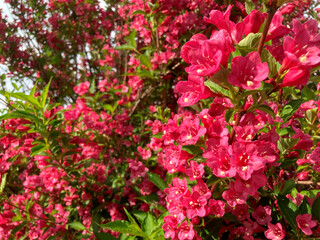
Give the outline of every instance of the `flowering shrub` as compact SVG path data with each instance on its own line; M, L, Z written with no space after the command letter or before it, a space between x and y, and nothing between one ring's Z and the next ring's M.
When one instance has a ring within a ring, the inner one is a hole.
M49 1L47 11L45 2L37 4L29 1L9 1L16 18L14 24L1 17L2 41L0 48L2 62L9 67L9 76L19 79L28 78L36 83L29 94L18 91L1 91L9 110L1 116L0 157L0 236L4 239L175 239L183 240L204 239L297 239L316 238L320 236L319 151L319 91L320 41L319 26L313 11L308 13L314 17L306 20L307 9L315 3L309 1L299 4L295 1L232 1L231 5L218 1L151 1L134 0L115 3L109 0L103 9L97 1ZM43 49L33 50L30 41L36 41ZM26 30L29 35L21 35L21 29Z

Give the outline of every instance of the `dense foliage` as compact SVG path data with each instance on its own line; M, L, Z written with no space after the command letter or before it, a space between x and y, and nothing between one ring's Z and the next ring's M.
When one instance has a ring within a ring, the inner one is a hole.
M11 16L0 16L0 62L9 69L1 78L11 80L15 90L7 91L2 81L2 94L7 108L1 116L0 149L0 239L177 239L182 240L205 239L301 239L320 237L320 170L319 103L320 83L319 73L320 59L319 7L316 1L267 0L263 1L161 0L154 1L132 0L99 2L82 0L21 1L9 0ZM25 91L25 80L33 82L33 87Z

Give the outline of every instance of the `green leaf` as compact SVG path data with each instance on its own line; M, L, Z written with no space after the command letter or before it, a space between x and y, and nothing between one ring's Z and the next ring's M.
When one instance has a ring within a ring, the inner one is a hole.
M24 228L24 227L29 223L25 221L21 223L13 229L11 231L11 236L13 236L18 232Z
M269 75L267 75L271 78L274 77L277 73L278 71L277 66L277 62L275 58L273 56L268 50L264 49L263 50L261 54L261 61L263 62L267 62L269 70Z
M184 145L183 147L182 145L182 150L183 150L189 153L190 154L194 155L201 154L203 153L202 149L200 147L193 145Z
M259 41L261 37L261 33L250 33L250 34L240 41L238 45L239 47L244 48L256 49L258 46Z
M90 84L89 91L89 93L93 94L94 93L96 88L95 79L93 79Z
M44 107L45 106L48 95L49 88L51 83L51 78L49 82L49 83L45 86L41 95L41 105L43 109ZM32 97L34 96L32 95L31 95Z
M252 10L256 9L255 8L255 4L251 1L246 0L245 3L245 7L247 14L250 14Z
M214 175L210 175L212 176L208 177L208 179L206 183L208 187L209 187L221 181L223 179L221 178L220 178Z
M40 153L44 152L47 148L46 145L39 144L39 145L34 146L31 148L31 152L30 156L32 157L39 154Z
M142 224L144 220L147 216L147 213L143 211L139 210L134 210L133 213L134 215L141 224Z
M157 186L160 190L164 191L164 189L168 187L167 183L157 174L149 172L147 172L149 180Z
M228 124L230 120L231 119L232 119L234 115L234 113L235 113L233 109L228 109L225 113L225 120Z
M318 198L314 200L312 207L312 214L319 222L320 220L320 197L318 197Z
M145 233L149 236L150 236L150 234L154 231L155 225L154 220L152 214L148 213L142 224L142 228Z
M135 199L138 199L145 202L150 205L159 200L158 197L159 196L155 193L152 193L146 196L135 197L137 198Z
M307 85L302 89L302 99L304 99L306 101L314 100L315 98L314 90L313 92L311 89L309 89Z
M205 232L206 236L202 239L208 240L206 239L217 240L219 239L219 232L221 229L223 225L223 220L221 219L211 219L213 220L209 220L205 227Z
M80 222L71 222L73 223L68 223L67 225L76 230L80 230L84 231L82 230L87 230L85 226Z
M135 47L134 47L130 45L124 44L125 45L118 46L114 49L118 50L136 50Z
M136 31L134 30L130 33L129 38L131 47L132 45L135 49L136 47L136 38L135 40L136 36Z
M277 202L280 210L287 221L293 229L294 231L296 228L296 218L298 215L299 214L298 207L287 198L285 196L279 195L277 198Z
M116 238L112 235L108 233L100 232L102 233L95 233L95 238L96 236L97 240L114 240L118 239Z
M302 202L299 207L299 214L303 215L304 214L311 214L311 208L308 202L306 197L305 196Z
M282 128L278 130L279 137L280 136L284 136L290 134L290 135L295 134L295 131L290 127L286 127L288 128Z
M299 139L287 138L280 138L277 144L277 146L281 153L284 154L293 147L299 142Z
M31 114L28 112L20 110L16 110L16 111L2 115L1 117L0 115L0 120L13 119L17 119L21 118L22 119L26 119L32 121L32 122L42 124L42 121L35 116L36 115Z
M7 174L9 173L6 173L2 175L0 187L0 195L2 193L5 187L7 179Z
M220 94L229 98L231 98L231 94L230 94L229 90L226 89L215 83L210 80L206 80L208 81L205 81L204 85L208 87L209 89L215 93L216 93Z
M134 225L134 226L139 228L139 226L135 220L132 216L126 209L125 207L124 210L128 218L132 225Z
M303 100L301 99L296 99L298 100L294 100L290 101L287 105L285 105L281 112L281 118L285 121L289 120L298 109L302 103Z
M140 55L140 60L143 65L150 69L152 69L151 60L150 62L150 57L146 55Z
M101 227L106 228L113 231L121 233L129 234L137 236L139 236L147 238L146 234L140 229L138 229L131 224L130 222L122 220L115 220L117 221L110 222L106 224L101 225Z
M285 196L290 193L293 188L295 188L296 184L295 186L295 182L294 179L289 179L291 180L286 181L281 191L280 192L281 195Z
M260 110L268 114L274 119L276 118L276 116L272 108L267 105L261 105L259 106L255 109Z
M40 110L41 108L42 110L42 107L40 103L38 102L37 98L36 98L33 96L27 95L23 93L19 92L15 93L11 92L13 93L9 93L10 96L20 100L22 100L28 103L36 108Z
M135 11L130 15L135 15L140 14L144 15L147 13L141 10L137 10Z

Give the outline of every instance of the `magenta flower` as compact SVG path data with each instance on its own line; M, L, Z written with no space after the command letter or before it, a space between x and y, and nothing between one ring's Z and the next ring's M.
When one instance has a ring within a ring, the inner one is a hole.
M231 73L229 74L228 79L229 83L235 86L241 87L245 89L252 90L257 89L261 86L261 82L268 77L269 71L268 66L266 62L262 63L258 52L251 52L245 57L239 56L232 59L231 69Z
M180 226L178 230L179 230L179 232L178 236L179 240L192 240L194 238L195 234L195 232L193 228L193 224L191 223L188 224L185 220Z
M312 235L312 230L310 229L314 227L318 224L316 222L312 220L312 216L309 214L305 214L301 215L298 215L296 219L297 225L300 230L307 235Z
M210 213L218 217L222 217L225 213L225 202L224 202L220 200L210 199L209 201Z
M89 82L82 82L84 83L80 83L79 86L74 87L75 94L76 93L80 95L80 96L86 94L84 93L88 92L90 84Z
M285 230L283 229L281 224L279 223L278 223L275 225L268 223L268 228L269 228L265 233L266 238L274 240L280 240L284 238L286 234Z
M234 50L231 39L228 33L224 30L223 30L213 32L213 34L209 40L205 35L201 34L196 34L182 47L181 52L182 57L186 62L192 64L185 70L190 74L200 76L209 76L215 74L220 68L220 64L226 66L228 62L229 54Z
M204 79L201 77L189 74L188 79L188 81L179 81L175 88L175 92L182 94L182 95L177 101L179 105L184 106L189 106L193 105L202 99L205 99L211 96L211 92L208 88L204 86Z
M259 205L257 209L252 213L252 217L261 225L264 225L272 221L271 213L271 207L269 206L264 206Z
M186 216L190 219L196 216L203 217L207 214L206 213L205 207L207 203L207 201L205 197L200 195L198 192L195 192L191 195L193 196L187 197L184 201L184 205L186 208Z
M204 166L201 162L201 164L199 164L194 161L190 161L190 165L185 172L188 177L189 175L189 179L192 181L197 179L201 179L204 173Z

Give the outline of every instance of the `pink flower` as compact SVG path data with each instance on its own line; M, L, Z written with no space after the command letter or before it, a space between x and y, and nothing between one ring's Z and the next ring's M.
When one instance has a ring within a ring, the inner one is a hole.
M190 74L201 76L206 76L215 74L220 68L221 63L224 67L228 63L228 59L229 55L234 49L229 34L224 30L223 30L213 32L213 34L209 40L205 35L201 34L197 34L192 37L189 42L184 45L181 50L181 55L185 62L192 64L185 70Z
M225 202L224 202L220 200L210 199L208 204L210 208L210 214L212 214L218 217L222 217L225 213Z
M264 225L272 221L271 213L271 207L269 206L264 206L259 205L257 209L252 213L253 218L261 225Z
M262 63L258 52L251 52L245 57L239 56L232 59L231 72L228 77L228 80L230 84L250 90L258 89L261 85L261 81L267 78L269 73L269 69L266 62Z
M243 192L237 192L234 187L234 183L230 183L229 188L229 189L222 193L223 200L224 199L225 199L229 205L229 206L234 207L238 204L242 204L246 203L247 198L247 194Z
M174 239L176 235L177 231L177 226L178 222L176 218L172 216L165 216L164 219L164 223L162 227L165 232L165 238L169 238Z
M266 238L274 240L280 240L284 238L286 234L285 230L283 229L281 224L279 223L278 223L275 225L268 223L268 228L269 228L265 233Z
M86 82L80 83L79 86L74 87L74 89L75 93L79 94L81 96L85 94L87 92L88 92L90 84L88 81Z
M190 161L190 165L186 172L185 172L188 177L189 175L189 179L192 181L198 179L199 179L203 176L204 172L204 165L202 164L198 164L194 161Z
M211 92L208 88L204 86L204 79L201 77L189 74L188 79L188 81L179 81L175 88L175 92L182 94L182 95L177 101L179 105L184 106L189 106L193 105L202 99L205 99L211 96Z
M318 224L316 222L312 220L312 216L309 214L305 214L301 215L298 215L296 219L297 225L300 230L307 235L312 235L312 230L310 229L314 227Z
M194 238L195 234L195 232L193 228L193 224L191 223L188 224L185 220L180 226L179 228L179 232L178 236L179 240L192 240Z
M186 208L186 214L189 219L190 219L196 216L203 217L205 216L206 212L205 207L207 203L207 201L205 197L200 195L198 192L194 192L191 196L185 199L184 200L184 205Z
M180 126L180 134L181 134L178 140L183 145L191 145L196 143L200 138L200 137L206 133L206 128L205 128L202 126L200 126L200 121L198 117L193 118L195 119L186 118Z

